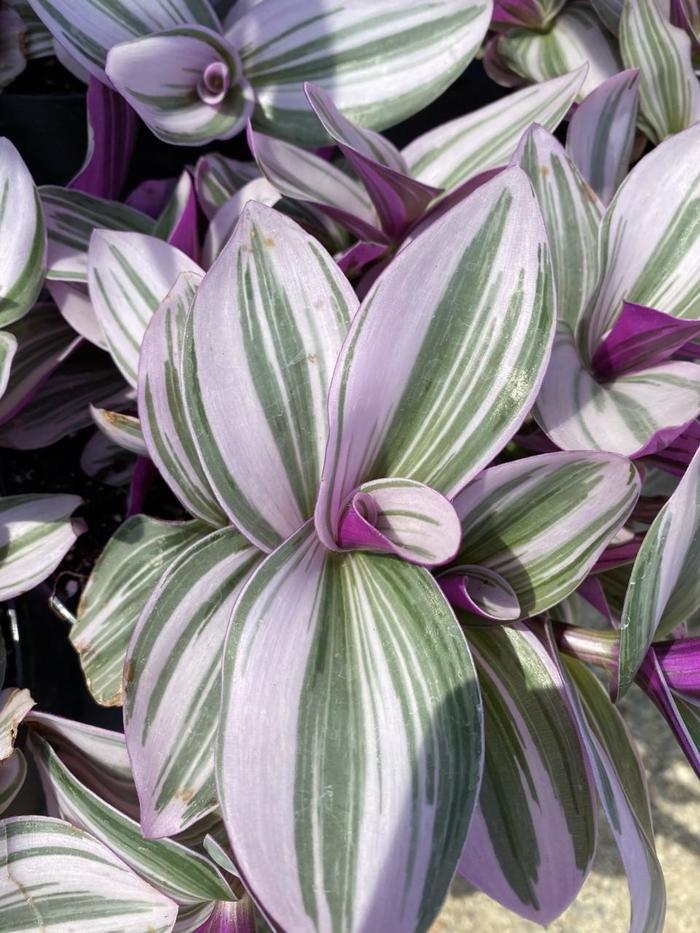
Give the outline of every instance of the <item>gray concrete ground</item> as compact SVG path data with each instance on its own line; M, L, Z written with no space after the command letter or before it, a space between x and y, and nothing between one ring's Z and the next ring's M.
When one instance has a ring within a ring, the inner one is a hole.
M639 746L649 778L658 856L665 874L668 904L665 931L669 933L700 933L700 785L661 717L640 691L634 688L623 703L624 715ZM601 818L601 838L593 869L576 902L556 921L547 928L552 933L627 933L629 920L629 906L627 886L614 843L605 823ZM458 878L453 885L450 896L430 933L534 933L541 928L512 914Z

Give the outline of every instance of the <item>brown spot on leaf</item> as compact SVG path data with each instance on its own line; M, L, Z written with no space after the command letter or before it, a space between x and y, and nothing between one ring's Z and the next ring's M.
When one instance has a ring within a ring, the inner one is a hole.
M545 165L541 165L540 168L540 172L543 177L547 177L549 173L549 167Z
M129 684L133 680L134 672L134 666L132 661L128 661L125 666L123 676L123 680L125 685Z
M264 240L265 245L268 247L272 247L276 245L275 240L271 237L266 237Z
M176 798L181 800L186 803L190 802L193 799L195 792L192 788L185 788L180 790L175 794Z

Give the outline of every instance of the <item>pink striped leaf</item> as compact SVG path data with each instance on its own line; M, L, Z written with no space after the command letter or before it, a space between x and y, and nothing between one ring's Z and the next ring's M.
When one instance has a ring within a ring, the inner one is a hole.
M560 671L537 636L521 623L515 626L471 627L466 631L478 673L484 705L484 769L477 808L459 864L459 873L507 908L535 923L548 924L562 913L576 897L590 869L596 843L596 807L590 772Z
M235 607L224 650L222 716L216 759L218 797L243 883L272 926L306 933L341 929L428 929L445 896L466 834L478 786L481 750L480 703L470 654L452 612L428 572L391 556L357 552L335 555L321 545L310 521L261 564L248 582Z
M282 214L254 202L247 203L233 235L201 283L187 321L183 353L183 375L187 413L205 473L227 516L250 540L264 550L271 550L298 528L313 513L327 433L327 394L332 372L357 301L348 282L319 243Z
M375 207L385 233L392 239L398 238L414 220L422 216L431 201L440 194L442 189L427 185L412 178L403 156L390 142L377 133L356 126L339 111L329 94L313 84L305 83L305 92L311 106L326 130L359 175Z
M348 497L364 482L391 477L413 479L451 498L493 458L521 423L537 392L550 349L554 315L551 270L542 220L527 177L514 167L493 178L439 219L398 254L373 285L353 321L335 370L329 396L330 431L315 518L319 535L327 547L336 547L339 522Z

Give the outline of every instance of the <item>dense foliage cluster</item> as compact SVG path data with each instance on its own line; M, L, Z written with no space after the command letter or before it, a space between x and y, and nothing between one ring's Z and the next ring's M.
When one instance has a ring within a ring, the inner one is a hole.
M108 931L424 931L438 914L456 871L512 912L545 925L561 914L581 890L596 852L599 808L609 823L629 881L632 933L664 929L665 884L655 850L646 775L617 703L635 683L659 708L696 773L700 771L700 392L700 7L695 0L152 0L5 0L0 3L0 87L11 85L30 58L53 55L87 86L89 142L84 165L67 186L37 186L12 140L0 141L0 446L39 450L96 425L80 462L124 489L125 519L90 570L74 617L55 595L95 701L123 708L124 734L41 712L22 683L0 693L0 930ZM52 579L85 527L77 495L32 493L0 497L0 600L11 600ZM431 104L477 56L506 96L419 136L401 151L379 132ZM204 146L181 177L126 184L139 119L168 145ZM40 816L18 807L26 775L39 774L45 800ZM165 483L178 505L170 516L144 510L153 482ZM251 160L232 161L209 144L246 132Z

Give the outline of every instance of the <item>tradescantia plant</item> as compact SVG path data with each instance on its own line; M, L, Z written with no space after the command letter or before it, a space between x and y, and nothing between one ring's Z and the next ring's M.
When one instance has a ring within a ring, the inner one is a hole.
M90 423L98 427L79 461L86 472L128 486L124 519L90 567L75 614L53 593L95 701L123 709L123 734L42 712L21 682L0 692L0 926L9 930L346 931L429 930L456 872L511 912L546 926L577 898L598 848L598 810L604 811L629 882L632 933L661 932L667 904L643 765L617 702L636 685L660 710L694 771L700 776L700 591L697 580L700 528L698 130L691 56L697 19L694 3L543 2L294 4L285 0L143 4L33 0L0 6L0 20L42 33L39 16L74 71L89 71L87 160L66 186L36 186L14 145L0 139L0 446L38 448ZM53 575L85 527L77 495L28 493L0 497L0 600L11 600ZM377 131L428 103L459 73L483 40L487 71L531 84L417 137L401 151ZM134 111L165 141L191 145L246 130L253 162L207 151L175 177L125 188L138 123ZM0 682L7 662L0 638Z

